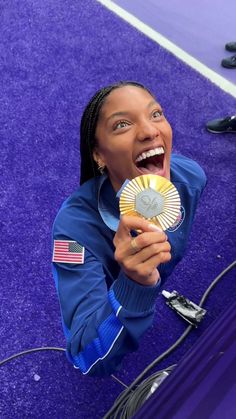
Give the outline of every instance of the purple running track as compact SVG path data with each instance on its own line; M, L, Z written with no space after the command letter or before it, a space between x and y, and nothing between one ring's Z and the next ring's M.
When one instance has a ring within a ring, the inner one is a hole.
M225 43L232 41L236 41L235 19L236 13L236 2L233 0L200 0L196 2L192 2L187 0L173 0L169 1L163 0L114 0L115 3L123 8L145 23L192 56L211 69L231 82L236 83L236 69L226 69L221 66L221 60L234 54L225 50Z

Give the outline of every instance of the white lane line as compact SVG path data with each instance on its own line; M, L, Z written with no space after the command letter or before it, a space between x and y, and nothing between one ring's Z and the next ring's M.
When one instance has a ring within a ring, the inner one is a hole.
M236 98L236 85L221 76L180 48L156 31L122 8L116 4L111 0L96 0L100 3L129 23L137 29L166 49L172 53L178 58L184 62L204 76L209 79L215 84L223 90L231 95Z

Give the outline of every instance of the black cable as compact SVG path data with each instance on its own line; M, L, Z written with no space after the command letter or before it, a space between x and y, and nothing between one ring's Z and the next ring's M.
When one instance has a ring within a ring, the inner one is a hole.
M104 417L103 419L114 419L118 417L120 416L111 416L115 411L120 404L123 405L124 401L128 396L131 391L133 391L133 388L138 385L142 378L153 368L167 356L182 342L192 329L194 327L190 324L185 330L183 333L175 343L169 348L159 356L141 372L141 373L130 385L126 390L124 390L115 402L115 403L112 407L107 413Z
M62 351L65 352L65 349L57 347L38 347L40 348L35 348L27 350L20 352L0 361L0 366L1 366L10 361L21 356L31 353L36 352L48 350Z
M212 282L203 295L201 300L199 304L199 305L201 308L207 298L209 294L214 287L223 276L236 266L236 260L235 260L216 277Z
M118 397L115 402L111 408L106 414L103 419L115 419L121 417L119 409L115 414L115 412L119 406L124 407L125 400L129 397L129 393L134 391L134 387L138 385L142 378L153 368L161 361L167 356L185 339L192 329L194 327L191 325L189 325L182 334L173 345L160 355L142 371L140 375L132 382L128 388L121 393ZM199 304L200 308L206 300L209 294L214 287L223 276L236 266L236 259L214 279L203 295Z
M152 394L160 385L164 380L172 371L176 365L173 365L169 367L160 371L156 372L143 381L129 396L127 401L124 405L122 411L122 419L127 419L132 417L143 404ZM118 415L114 417L119 417Z
M169 368L173 368L173 366L166 369L158 372L147 378L137 390L133 390L134 387L138 385L139 381L153 368L176 348L186 337L192 329L193 325L189 325L182 334L173 345L155 359L152 363L148 365L136 379L127 387L123 382L113 375L112 376L113 378L126 388L118 397L112 407L107 413L104 417L104 419L115 419L120 417L120 410L117 411L114 416L111 416L118 406L121 405L120 407L124 411L126 416L122 416L123 419L129 418L132 412L132 416L136 411L139 406L140 407L145 400L147 388L149 391L150 384L161 374L165 371L168 371ZM55 347L40 347L23 351L13 355L0 361L0 366L1 366L10 361L24 355L31 353L42 351L52 350L56 351L65 352L65 348ZM199 305L201 308L209 294L214 287L223 276L236 266L236 259L214 279L203 295ZM132 392L134 396L132 407L125 405L130 396L130 392ZM137 409L133 411L134 407Z
M23 351L13 355L0 361L0 366L4 365L4 364L21 356L32 353L42 351L51 350L63 352L67 352L66 351L64 348L56 347L38 347L40 348L35 348ZM125 388L128 388L128 386L115 376L112 373L111 377L118 382Z
M156 372L143 381L131 394L126 394L126 396L122 403L119 410L114 413L113 419L118 419L116 418L122 417L122 419L126 419L131 418L142 405L159 386L164 379L170 374L176 365L173 365L160 371ZM152 391L151 391L153 384L156 388Z

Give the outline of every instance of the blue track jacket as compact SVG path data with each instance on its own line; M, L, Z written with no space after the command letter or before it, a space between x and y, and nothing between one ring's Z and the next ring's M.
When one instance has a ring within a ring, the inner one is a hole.
M55 220L53 228L53 240L71 240L77 242L85 248L84 264L64 263L53 263L53 273L60 303L63 327L67 342L67 356L74 366L84 374L100 376L108 375L119 369L124 354L137 350L139 339L152 324L156 297L160 291L160 284L170 275L177 263L181 260L186 246L198 201L206 183L206 177L200 166L195 162L182 156L173 154L171 162L171 181L177 189L181 199L181 216L176 225L166 231L171 247L172 258L169 262L158 267L162 280L155 286L143 286L128 278L114 259L114 250L113 239L119 223L119 199L115 193L108 178L104 175L87 181L64 202Z

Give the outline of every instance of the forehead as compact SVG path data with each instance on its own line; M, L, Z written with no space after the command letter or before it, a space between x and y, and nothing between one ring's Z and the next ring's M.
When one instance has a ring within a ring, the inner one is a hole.
M139 107L141 104L145 106L151 102L154 98L149 92L144 89L140 87L133 86L127 85L128 86L123 86L116 89L111 92L106 99L101 109L101 117L105 117L109 116L112 112L127 111L130 109Z

